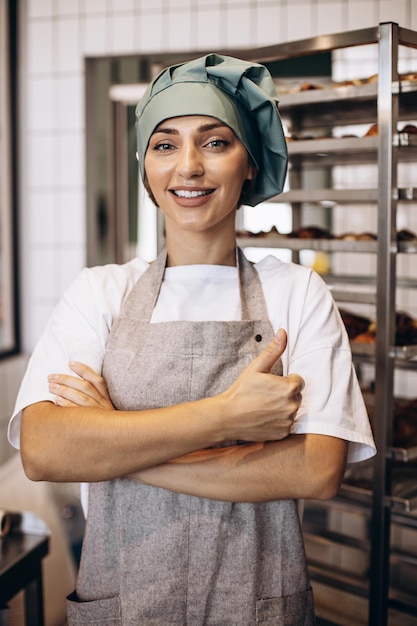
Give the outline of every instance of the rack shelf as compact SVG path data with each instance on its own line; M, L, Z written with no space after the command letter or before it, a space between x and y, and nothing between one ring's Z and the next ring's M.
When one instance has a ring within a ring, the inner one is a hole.
M390 346L388 350L392 358L403 361L407 361L417 357L417 345L409 345L405 346ZM352 353L356 356L364 356L375 359L375 344L371 344L352 341L351 343Z
M371 508L372 502L372 491L373 490L344 483L341 488L339 495L347 501L366 506ZM413 511L417 509L417 494L414 494L409 497L391 496L386 499L385 506L387 506L394 511L411 513Z
M279 203L292 203L296 202L305 203L321 203L326 206L334 204L374 203L378 201L378 189L340 189L330 188L328 189L297 189L282 193L281 195L276 197L273 201ZM405 187L393 191L396 199L403 201L413 201L417 199L417 188L411 187Z
M326 84L322 89L315 89L291 93L280 92L280 85L277 84L280 110L285 118L287 111L291 113L295 110L304 118L306 126L313 129L325 126L333 127L339 121L344 125L348 124L355 125L359 123L365 124L374 122L376 117L376 106L378 94L378 84L377 81L358 85L342 85L332 84L329 88ZM400 111L401 120L415 120L415 97L417 90L417 80L404 80L400 80L392 83L392 93L401 94Z
M311 250L330 252L352 252L375 253L377 248L376 241L343 241L327 239L300 239L285 237L261 237L238 238L239 245L245 247L280 248L294 250L292 251Z
M288 153L293 163L302 164L306 166L333 166L337 164L354 164L375 163L380 145L378 134L361 137L331 137L300 139L288 142ZM392 136L392 143L398 150L398 161L403 162L415 162L417 155L417 135L402 133Z
M251 247L287 249L295 251L308 250L330 252L344 252L377 253L378 246L376 241L365 241L326 239L300 239L283 236L282 237L274 235L270 236L266 235L260 235L249 237L239 237L238 242L241 247ZM403 241L398 243L395 247L394 251L404 253L417 253L417 240L415 241Z

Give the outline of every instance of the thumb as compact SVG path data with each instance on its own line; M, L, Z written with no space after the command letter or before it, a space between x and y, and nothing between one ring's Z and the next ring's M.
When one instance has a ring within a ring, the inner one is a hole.
M252 366L255 371L260 372L268 373L284 352L287 344L287 334L285 330L280 328L272 340L256 358L252 362Z

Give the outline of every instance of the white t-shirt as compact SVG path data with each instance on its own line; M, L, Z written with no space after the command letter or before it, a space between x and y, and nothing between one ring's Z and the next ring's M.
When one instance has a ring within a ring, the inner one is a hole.
M348 462L363 461L376 453L368 418L352 363L350 347L346 332L331 295L323 280L311 270L296 264L282 262L270 255L254 265L260 277L271 322L276 331L282 327L288 332L288 344L282 358L284 374L297 373L305 379L302 403L292 428L293 433L313 433L333 436L349 441ZM20 418L22 409L33 403L55 399L48 391L47 376L52 373L72 373L68 366L70 360L82 362L101 372L106 343L114 320L118 317L123 302L135 283L149 265L137 258L124 265L110 265L84 269L66 292L54 310L45 330L33 353L19 391L14 412L9 424L9 439L12 445L19 448ZM241 319L237 267L198 265L167 268L151 323L181 320L200 321L211 320L228 321Z

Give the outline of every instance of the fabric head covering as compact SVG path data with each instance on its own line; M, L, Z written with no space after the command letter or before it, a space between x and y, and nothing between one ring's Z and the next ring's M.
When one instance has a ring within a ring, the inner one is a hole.
M216 54L210 54L195 60L165 68L151 83L136 108L136 118L138 157L142 179L144 179L144 159L151 135L159 124L166 119L186 115L204 115L214 117L229 126L246 147L258 170L254 187L245 200L245 204L253 206L282 192L287 169L287 148L281 121L278 111L278 102L274 83L267 68L259 64Z

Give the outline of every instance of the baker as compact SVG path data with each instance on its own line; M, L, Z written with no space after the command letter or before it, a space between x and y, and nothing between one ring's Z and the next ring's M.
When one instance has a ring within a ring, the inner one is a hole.
M253 265L236 245L235 216L242 204L255 206L282 192L287 168L287 151L272 77L263 65L212 54L163 70L154 80L136 109L139 168L146 188L165 219L166 247L151 265L137 257L126 264L85 269L64 294L34 351L20 390L9 429L10 442L20 448L25 471L32 480L83 482L88 486L87 523L76 590L68 600L68 624L233 626L314 624L314 609L297 506L299 498L333 498L341 484L346 462L362 461L375 453L371 430L352 363L349 342L337 309L322 279L310 269L269 256Z

